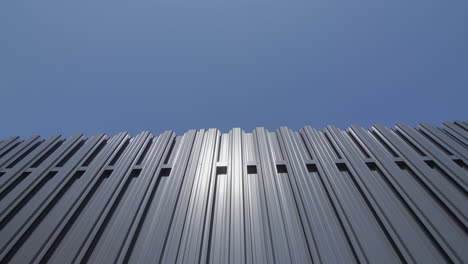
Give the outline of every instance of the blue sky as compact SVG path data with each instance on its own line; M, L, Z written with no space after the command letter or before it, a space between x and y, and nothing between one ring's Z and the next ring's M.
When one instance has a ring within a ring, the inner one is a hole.
M291 0L285 1L244 0L232 1L210 0L112 1L108 0L58 1L6 0L0 2L0 137L62 134L66 136L83 133L89 136L101 132L112 134L125 130L134 135L143 130L149 130L157 134L168 129L181 133L189 129L216 127L225 132L236 126L250 132L256 125L273 129L285 125L295 129L308 125L321 128L329 123L345 129L350 123L369 127L373 122L391 126L400 122L416 125L419 121L437 124L443 121L468 120L468 1L337 1L329 0L305 1Z

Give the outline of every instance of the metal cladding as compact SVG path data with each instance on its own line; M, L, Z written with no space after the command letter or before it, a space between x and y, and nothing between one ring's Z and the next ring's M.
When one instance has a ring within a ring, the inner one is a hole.
M89 138L79 135L66 139L58 135L45 139L36 136L25 140L15 137L0 141L0 263L7 263L195 263L353 263L468 263L468 204L467 200L468 176L468 122L453 122L438 128L425 123L416 128L401 124L392 129L377 125L368 130L355 126L342 130L330 126L321 131L308 127L296 132L284 127L272 132L260 127L248 134L237 128L223 134L218 129L192 130L178 136L169 131L157 136L144 132L132 138L124 132L112 137L101 134Z

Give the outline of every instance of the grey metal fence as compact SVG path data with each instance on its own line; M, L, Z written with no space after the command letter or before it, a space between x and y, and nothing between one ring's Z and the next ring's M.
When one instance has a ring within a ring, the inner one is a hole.
M237 128L223 134L218 129L192 130L180 136L168 131L157 136L145 131L134 138L123 132L112 137L101 134L89 138L79 135L68 138L56 136L45 139L36 136L28 139L13 137L0 141L0 263L173 263L177 262L192 263L354 263L468 263L468 204L467 200L468 174L468 122L457 121L440 127L424 124L414 128L401 124L392 129L377 125L368 130L355 125L344 131L331 126L320 131L310 127L295 131L283 127L274 132L259 127L249 134Z

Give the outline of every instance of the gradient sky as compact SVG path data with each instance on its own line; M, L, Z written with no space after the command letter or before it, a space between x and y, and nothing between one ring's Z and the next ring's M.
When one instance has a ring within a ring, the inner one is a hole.
M126 130L133 135L147 129L157 134L168 129L181 133L189 129L216 127L225 132L236 126L250 132L256 125L274 129L285 125L295 129L308 125L321 128L329 123L344 128L353 123L367 127L374 123L391 126L400 122L412 125L422 122L437 124L443 121L468 120L468 1L378 1L290 0L286 1L240 0L231 1L211 0L182 1L178 0L144 1L93 0L65 1L2 0L0 4L0 137L62 134L66 136L83 133L89 136L101 132L112 134Z

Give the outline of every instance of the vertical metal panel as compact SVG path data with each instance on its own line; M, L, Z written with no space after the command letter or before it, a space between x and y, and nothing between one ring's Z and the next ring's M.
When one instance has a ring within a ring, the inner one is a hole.
M146 131L135 137L122 133L111 138L101 134L88 139L81 135L65 139L57 135L44 140L37 136L24 140L16 137L0 140L0 263L191 263L195 262L226 263L461 263L468 263L468 195L467 190L468 122L458 121L440 127L424 124L414 128L401 124L392 129L377 125L368 130L355 126L345 130L329 126L322 131L306 127L297 132L283 127L274 132L259 127L249 134L237 128L225 134L216 129L190 131L178 136L168 131L156 137Z

